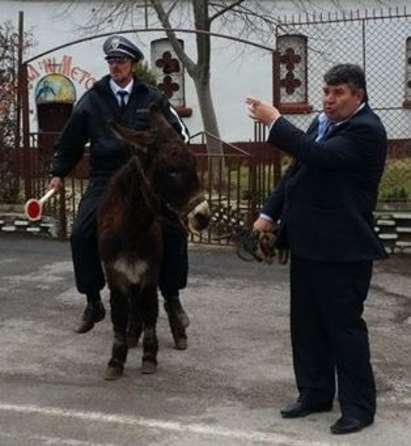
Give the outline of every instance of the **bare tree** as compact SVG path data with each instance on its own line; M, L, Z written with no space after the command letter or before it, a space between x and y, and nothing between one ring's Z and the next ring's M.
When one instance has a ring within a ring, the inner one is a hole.
M133 23L132 17L142 18L143 12L146 17L146 25L154 16L165 30L168 38L175 52L194 82L205 132L212 136L207 137L207 145L210 153L221 153L222 147L219 141L220 133L213 102L210 81L211 40L210 31L230 33L239 37L248 38L252 36L259 40L273 44L274 29L277 23L276 16L276 1L261 1L247 2L243 0L189 0L185 1L137 0L120 0L109 3L104 1L99 8L93 10L93 21L85 28L89 31L107 29L107 25L124 26L128 23ZM188 23L196 30L204 32L196 35L197 59L193 60L182 47L173 28L180 28ZM307 0L295 0L302 7Z
M115 26L123 27L127 24L134 24L134 18L138 18L140 23L144 15L146 27L152 24L153 14L163 27L174 50L192 79L195 86L205 131L217 138L207 137L207 145L210 153L221 152L222 147L218 140L220 134L212 97L210 82L211 36L207 33L211 31L234 35L246 39L251 39L274 46L275 29L279 22L278 17L282 14L277 8L279 2L275 0L271 1L257 0L252 1L238 0L170 0L166 1L158 0L103 0L98 8L93 9L93 17L86 29L90 31L100 30ZM174 29L188 24L195 30L203 32L196 34L197 60L193 60L181 46ZM309 0L289 0L302 13L307 12L314 2ZM340 8L340 0L330 0L333 7Z
M17 160L16 151L18 147L18 117L17 94L18 58L19 35L10 21L0 24L0 186L0 202L7 203L12 203L18 201L19 187L19 178L16 174L17 168ZM24 50L33 45L33 40L30 33L26 33L24 37Z

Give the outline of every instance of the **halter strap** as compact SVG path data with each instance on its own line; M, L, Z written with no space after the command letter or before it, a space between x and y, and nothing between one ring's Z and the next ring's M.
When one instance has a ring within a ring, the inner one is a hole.
M141 190L144 201L146 205L154 215L159 216L170 225L175 226L177 225L161 211L162 207L175 216L178 221L187 234L191 232L183 218L194 210L203 199L200 199L200 195L196 196L189 204L189 209L184 212L185 213L179 211L170 203L154 191L146 175L140 160L136 154L134 157L136 169L142 182L142 186Z

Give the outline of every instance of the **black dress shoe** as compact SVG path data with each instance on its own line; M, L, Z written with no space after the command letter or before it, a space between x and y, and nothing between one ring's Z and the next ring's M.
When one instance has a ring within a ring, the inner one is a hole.
M343 416L334 423L330 428L331 432L338 435L345 434L355 433L372 424L374 420L361 420L356 418L350 417L345 417Z
M332 402L328 402L319 404L310 404L296 401L298 402L289 405L285 408L280 411L282 418L295 418L304 417L312 413L328 412L332 410Z
M104 319L105 315L105 309L101 300L96 302L89 302L87 305L82 317L81 321L79 325L76 329L76 333L82 334L87 332L91 330L94 326L94 324Z

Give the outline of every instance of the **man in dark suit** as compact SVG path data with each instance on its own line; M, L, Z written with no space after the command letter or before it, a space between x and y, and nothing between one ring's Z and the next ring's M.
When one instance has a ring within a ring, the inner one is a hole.
M278 246L291 251L290 277L291 287L291 332L294 368L299 395L298 400L281 411L283 418L303 417L311 413L331 410L335 391L335 371L337 371L339 400L342 416L330 429L335 434L345 434L358 431L374 422L376 407L376 387L371 365L367 326L362 317L364 302L367 296L372 272L372 261L386 256L384 249L373 229L373 215L387 151L387 137L383 125L367 104L366 82L364 72L358 65L343 64L332 67L324 76L323 99L324 111L313 121L306 134L290 123L270 104L254 98L247 98L250 117L271 126L268 141L295 159L264 207L253 227L259 231L271 231L278 225Z

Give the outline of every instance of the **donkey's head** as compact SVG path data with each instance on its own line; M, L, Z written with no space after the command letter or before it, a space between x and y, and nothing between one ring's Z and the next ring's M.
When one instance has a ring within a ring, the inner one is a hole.
M195 231L202 231L209 223L209 209L200 187L200 182L197 174L195 158L187 146L168 122L156 106L151 106L149 112L149 129L142 131L137 131L123 127L116 123L111 123L111 129L118 138L128 143L132 148L134 156L138 157L138 162L149 185L157 197L169 208L179 213L188 215L190 228Z

